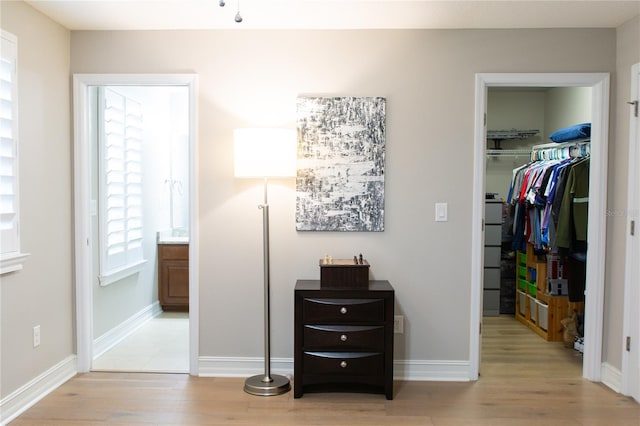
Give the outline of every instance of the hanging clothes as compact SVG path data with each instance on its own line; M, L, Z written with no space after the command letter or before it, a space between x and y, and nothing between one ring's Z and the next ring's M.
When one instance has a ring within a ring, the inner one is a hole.
M582 253L586 253L588 214L589 190L589 169L590 163L589 158L579 161L571 167L565 188L559 214L555 240L555 246L566 249L572 252Z
M537 151L532 154L532 162L513 170L508 200L514 207L513 238L512 245L513 250L522 250L526 242L531 243L536 251L541 253L550 251L553 246L562 247L568 250L586 252L586 231L587 227L589 158L573 158L572 156L588 154L588 148L576 147L554 147L548 151Z
M568 286L568 295L571 302L584 301L588 218L590 149L587 144L555 147L548 149L532 152L532 162L513 170L508 200L514 207L514 215L512 249L525 251L527 242L532 245L536 254L560 254L569 273Z
M556 234L555 243L560 253L567 253L570 258L569 265L568 296L571 302L584 302L584 295L586 279L586 262L587 240L589 189L589 172L590 162L588 158L574 165L569 172L559 216Z
M542 249L543 241L543 235L547 234L546 228L542 226L545 221L543 214L545 210L547 198L547 189L552 183L553 170L560 160L536 161L516 170L511 185L510 193L515 194L509 201L515 206L515 214L513 230L514 234L513 249L522 250L522 242L531 242L536 249Z

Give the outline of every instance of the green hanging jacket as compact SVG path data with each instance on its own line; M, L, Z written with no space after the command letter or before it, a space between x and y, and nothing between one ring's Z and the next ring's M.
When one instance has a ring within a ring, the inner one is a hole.
M589 170L590 162L588 158L575 164L570 170L562 200L555 238L555 246L562 248L570 248L574 247L576 241L582 242L586 242L587 238L588 214L589 190Z

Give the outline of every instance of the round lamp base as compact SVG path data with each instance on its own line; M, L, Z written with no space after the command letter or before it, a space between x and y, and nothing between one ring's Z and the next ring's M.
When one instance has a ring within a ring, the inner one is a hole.
M271 381L265 381L265 375L256 375L246 379L244 387L244 391L252 395L261 396L273 396L283 394L287 392L291 389L290 383L288 378L280 375L271 375Z

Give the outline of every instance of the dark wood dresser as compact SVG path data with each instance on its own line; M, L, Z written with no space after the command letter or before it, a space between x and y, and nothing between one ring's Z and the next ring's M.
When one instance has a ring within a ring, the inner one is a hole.
M393 399L393 334L394 312L394 290L388 281L370 281L367 288L322 288L319 280L298 280L295 287L294 384L294 398L300 398L305 391L371 391L384 393L387 399Z
M189 244L158 244L158 292L159 302L163 310L178 311L189 311Z

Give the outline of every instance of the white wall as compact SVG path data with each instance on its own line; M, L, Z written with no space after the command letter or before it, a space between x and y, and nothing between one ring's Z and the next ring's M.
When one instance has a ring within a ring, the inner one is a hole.
M546 89L542 89L500 88L489 88L487 102L487 130L508 130L512 129L527 130L540 130L539 134L523 140L505 140L501 142L502 149L528 149L533 145L544 143L545 137L545 109ZM524 155L519 157L503 156L489 156L486 161L485 192L490 193L498 193L497 199L507 199L513 169L529 161L530 156ZM487 140L487 149L492 149L496 146L494 140Z
M2 276L0 284L1 361L0 397L4 398L24 384L74 353L72 225L72 166L70 96L70 32L22 2L1 2L1 27L18 36L19 136L22 250L30 254L22 271ZM32 328L36 325L41 325L41 345L33 349Z
M522 145L527 146L531 144L540 143L545 140L545 104L547 88L489 88L487 100L487 130L508 130L512 129L527 130L538 129L540 133L522 142L515 140L504 141L501 148L506 149L517 148ZM492 142L488 142L487 148L493 148Z
M470 247L473 146L474 76L476 72L613 72L615 68L615 32L611 30L391 31L229 31L77 32L72 33L72 72L197 72L200 76L199 120L200 250L200 356L262 356L261 217L256 207L261 200L261 184L232 178L232 134L235 127L263 125L294 127L296 95L314 95L383 96L387 98L386 227L383 233L297 233L294 224L295 195L293 180L279 182L270 190L272 259L272 356L293 357L293 287L297 278L318 278L317 258L328 252L336 258L362 252L370 261L374 278L389 279L396 289L397 312L406 315L405 335L396 336L396 358L415 360L469 360ZM433 222L434 202L449 202L449 223Z
M545 122L546 132L544 135L544 143L551 142L548 138L551 134L560 129L580 123L591 122L592 89L588 87L572 87L570 88L555 88L551 89L546 93L545 106Z

